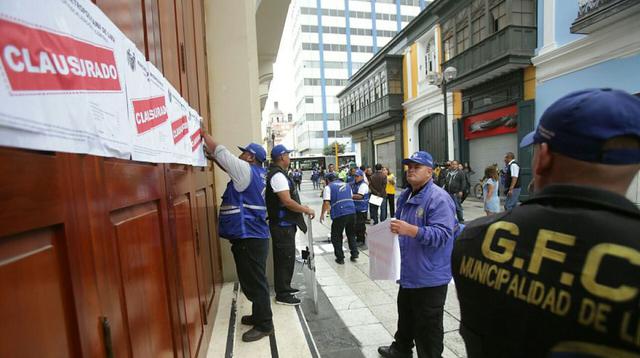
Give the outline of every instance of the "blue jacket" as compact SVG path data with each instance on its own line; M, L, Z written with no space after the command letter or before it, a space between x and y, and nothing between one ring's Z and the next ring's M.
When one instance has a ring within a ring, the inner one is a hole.
M266 219L266 208L264 195L265 189L265 169L256 165L251 165L251 174L252 176L250 186L242 192L238 192L235 188L232 181L229 182L223 195L219 213L219 224L218 228L220 237L228 239L238 239L251 238L268 239L270 235L269 228Z
M331 194L331 198L330 202L331 208L330 214L332 219L348 215L352 215L355 214L355 206L352 197L352 191L350 185L339 180L336 180L329 184Z
M401 257L401 273L399 283L404 288L412 288L433 287L448 284L452 278L451 267L451 257L455 233L458 232L455 205L449 194L430 180L416 195L409 198L411 191L410 187L403 191L398 200L396 218L420 227L415 238L399 235L399 242Z
M359 200L353 199L354 203L356 212L368 212L369 208L368 202L369 200L369 192L368 192L362 197L364 198ZM359 182L352 182L351 185L352 191L354 195L359 193L358 192L359 188L364 182L364 180L363 180Z

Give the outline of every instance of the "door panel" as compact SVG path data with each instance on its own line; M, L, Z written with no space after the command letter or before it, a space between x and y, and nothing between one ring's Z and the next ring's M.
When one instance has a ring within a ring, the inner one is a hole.
M70 282L66 260L65 239L63 225L57 225L0 238L0 323L0 357L62 357L79 356L78 334L75 317Z
M207 313L212 302L215 291L214 284L214 280L213 253L211 232L209 229L209 219L207 211L207 197L206 188L196 191L196 207L198 220L197 225L199 235L198 236L201 245L200 250L202 260L201 264L203 277L202 281L204 286L201 291L201 301L206 302L206 307ZM205 312L204 316L206 320L207 315Z
M182 2L183 16L184 40L184 58L186 69L187 84L186 89L183 83L183 97L187 99L192 108L199 109L200 107L198 93L198 84L197 57L195 39L194 18L193 14L194 8L193 0L175 0Z
M149 58L145 44L145 27L143 19L143 5L142 0L96 0L95 3L124 34L135 44L137 48Z
M177 199L174 205L176 235L178 247L178 257L180 269L180 275L183 293L184 303L184 309L186 316L186 327L188 336L190 356L197 357L204 329L201 309L198 276L198 268L197 249L192 226L191 203L187 195Z
M439 163L447 160L447 135L446 120L442 114L432 114L422 120L419 125L419 149L428 152L433 156L434 161Z
M169 307L165 277L159 213L156 203L149 203L115 211L111 216L119 260L119 264L124 294L126 316L129 327L131 345L134 357L171 357L173 353Z

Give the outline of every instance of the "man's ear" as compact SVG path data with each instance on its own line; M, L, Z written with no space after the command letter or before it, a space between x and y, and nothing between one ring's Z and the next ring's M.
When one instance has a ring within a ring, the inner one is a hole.
M552 152L551 152L547 143L541 143L536 150L536 154L535 152L536 159L534 164L535 166L534 170L536 175L544 176L548 174L552 170L554 159Z

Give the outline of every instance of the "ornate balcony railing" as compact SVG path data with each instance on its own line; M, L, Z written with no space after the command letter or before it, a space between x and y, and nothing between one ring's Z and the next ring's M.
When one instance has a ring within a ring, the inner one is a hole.
M585 16L612 2L617 0L578 0L579 6L578 18Z

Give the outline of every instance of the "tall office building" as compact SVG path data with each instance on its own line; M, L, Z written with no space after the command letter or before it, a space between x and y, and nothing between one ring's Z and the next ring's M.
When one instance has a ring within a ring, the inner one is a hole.
M337 140L341 143L350 144L350 138L339 134L339 106L336 96L346 84L349 78L353 74L424 8L429 1L423 0L292 0L286 22L281 47L288 46L287 50L290 55L285 59L279 58L278 61L290 61L284 66L293 72L292 83L287 95L295 97L294 121L295 147L299 155L320 154L325 146Z

